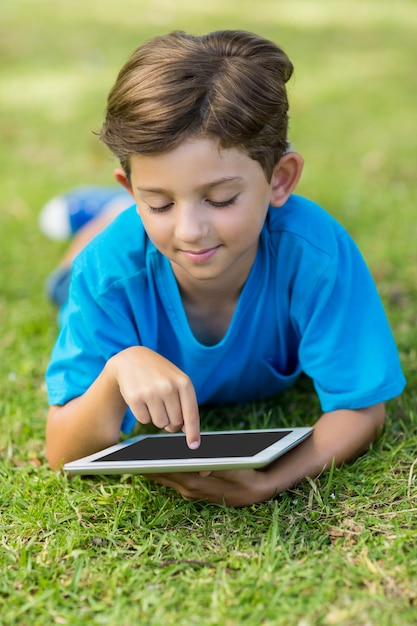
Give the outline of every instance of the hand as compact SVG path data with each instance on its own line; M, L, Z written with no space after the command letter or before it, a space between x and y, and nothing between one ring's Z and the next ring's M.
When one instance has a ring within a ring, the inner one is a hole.
M172 363L154 351L143 347L135 346L124 350L110 359L108 363L108 368L114 378L123 399L130 408L138 421L143 424L153 423L157 428L163 428L169 432L176 432L182 429L185 433L188 446L192 449L198 448L200 441L199 410L193 385L189 377Z
M241 507L268 500L274 496L276 491L272 485L266 472L252 469L243 469L241 470L233 470L209 472L184 472L165 474L149 474L147 477L163 485L174 489L186 499L201 499L213 503L223 503L230 506Z
M363 452L376 437L384 421L385 410L383 403L366 408L355 410L340 410L323 414L316 423L313 434L297 446L262 470L240 470L193 473L153 474L148 476L157 482L174 489L186 498L206 500L215 503L223 503L233 506L245 506L270 499L279 493L291 488L306 476L317 476L334 462L338 465L353 459Z

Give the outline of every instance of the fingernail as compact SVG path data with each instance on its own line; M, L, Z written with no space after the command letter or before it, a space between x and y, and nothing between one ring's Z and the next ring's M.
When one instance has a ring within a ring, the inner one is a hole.
M193 450L197 449L200 445L200 441L194 441L189 444L189 448Z

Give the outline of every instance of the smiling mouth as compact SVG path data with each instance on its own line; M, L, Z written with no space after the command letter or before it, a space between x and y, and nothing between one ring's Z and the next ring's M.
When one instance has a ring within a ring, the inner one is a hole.
M220 247L220 245L214 247L202 250L196 251L198 250L186 250L182 249L181 252L188 260L197 263L206 261L212 258L216 253Z

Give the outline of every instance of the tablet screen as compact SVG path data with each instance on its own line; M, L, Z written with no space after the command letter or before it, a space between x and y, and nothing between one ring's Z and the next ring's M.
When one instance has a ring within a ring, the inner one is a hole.
M196 450L189 449L186 442L185 436L164 435L156 437L147 437L107 455L96 458L93 462L105 462L151 461L156 459L175 460L195 458L199 459L203 458L208 459L223 457L251 457L288 435L291 430L275 432L273 431L202 434L200 447Z

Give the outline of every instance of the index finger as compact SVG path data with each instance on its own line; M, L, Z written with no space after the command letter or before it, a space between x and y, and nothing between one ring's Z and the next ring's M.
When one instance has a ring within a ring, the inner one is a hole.
M179 394L184 424L183 429L185 433L188 447L193 450L197 449L200 445L201 441L200 434L200 420L198 404L194 388L190 381L190 383L179 390Z

